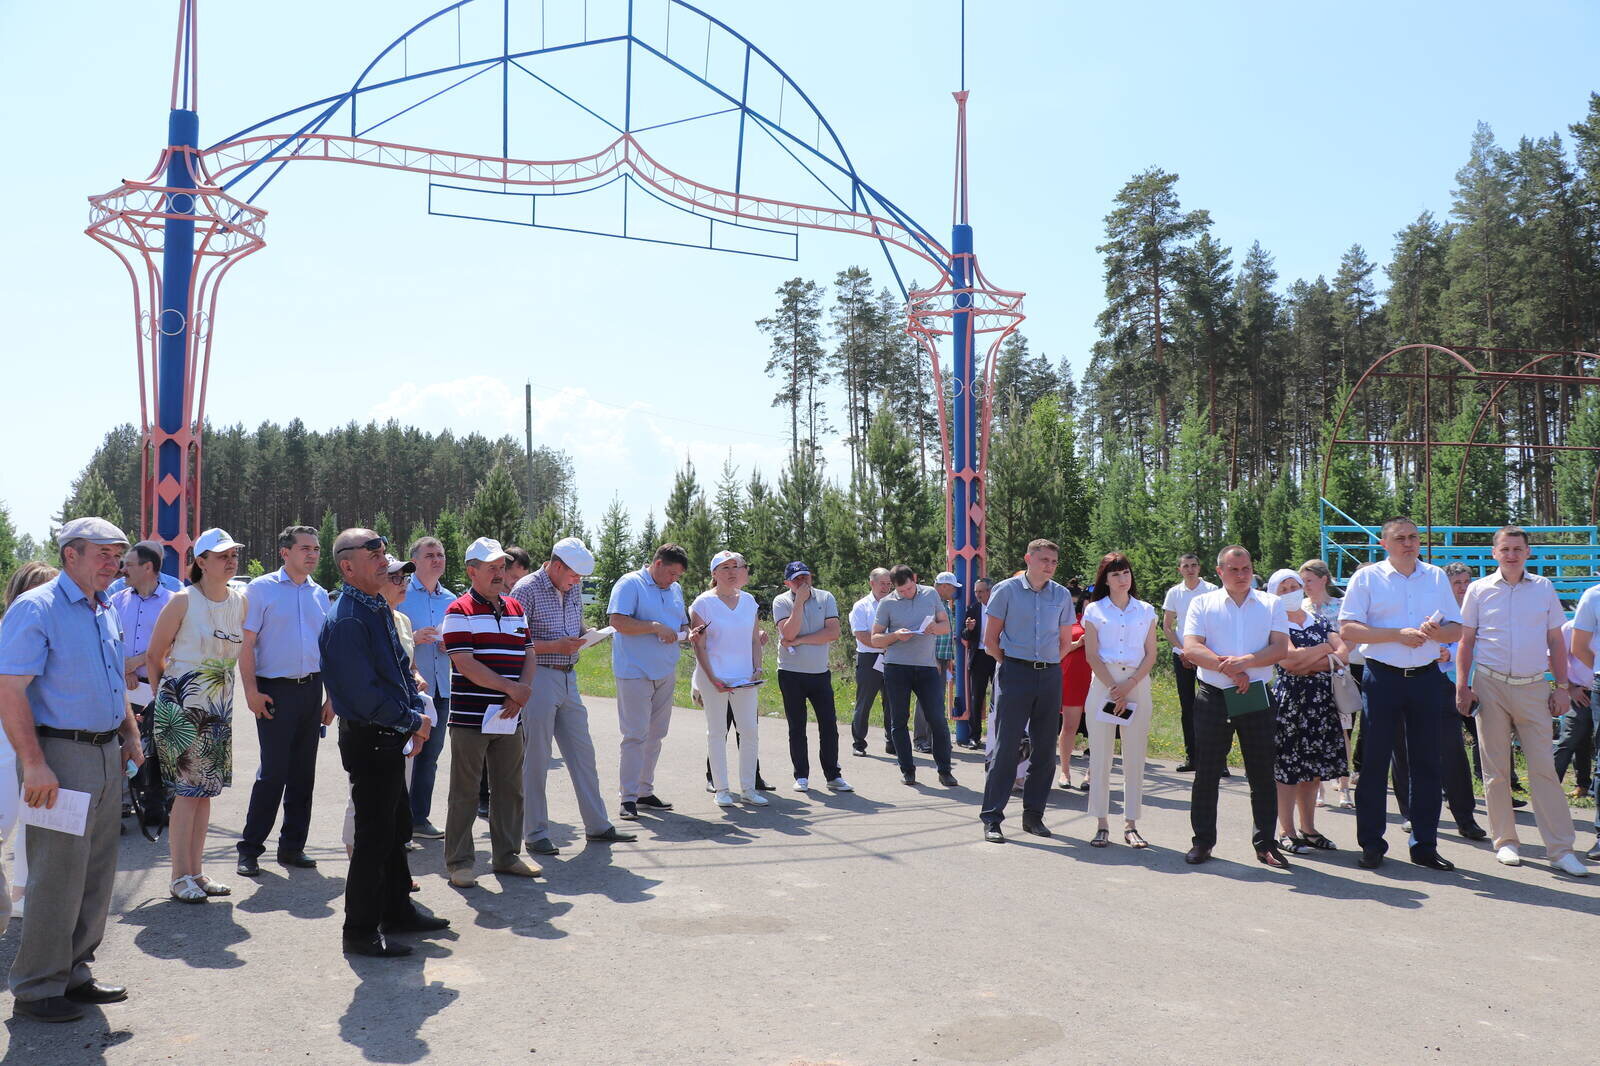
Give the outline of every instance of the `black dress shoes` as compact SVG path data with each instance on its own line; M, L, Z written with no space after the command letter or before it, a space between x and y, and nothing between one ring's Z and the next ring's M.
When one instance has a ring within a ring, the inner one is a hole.
M380 929L384 933L408 933L419 934L445 931L450 927L450 920L440 917L418 913L402 921L381 923Z
M304 851L293 853L280 853L277 857L277 862L281 865L293 868L309 869L316 868L318 864L316 860L308 856Z
M1431 851L1412 855L1411 861L1416 865L1438 871L1445 872L1453 871L1455 867L1453 863L1443 858L1435 851Z
M527 843L526 848L530 854L546 856L559 855L559 848L552 843L547 836Z
M1458 827L1459 834L1465 839L1475 841L1480 841L1486 839L1488 835L1487 831L1474 822Z
M1192 865L1197 865L1208 861L1211 857L1211 848L1201 845L1194 845L1185 855L1185 863Z
M950 771L940 771L938 774L938 780L941 785L948 787L957 787L958 781Z
M32 1000L18 1000L14 1002L13 1017L52 1023L71 1022L82 1018L84 1014L82 1008L69 1000L64 995Z
M851 752L852 756L863 757L867 756L867 749L863 746L853 746Z
M411 955L414 951L410 946L389 941L380 933L367 936L343 936L343 949L345 953L378 958L391 958Z
M106 985L92 979L77 986L66 989L65 998L75 1003L86 1004L107 1004L125 1001L128 997L128 990L122 986Z
M660 811L667 811L673 809L673 804L663 800L653 794L640 797L637 801L637 806Z
M1052 832L1046 827L1040 818L1025 815L1022 822L1023 831L1032 835L1048 838L1053 836Z
M1190 762L1186 761L1176 767L1175 772L1182 773L1190 773L1194 772L1194 767Z
M247 857L241 855L237 861L236 872L239 876L254 877L260 876L261 872L258 859L254 857Z
M901 774L902 783L906 785L916 785L916 776L914 772L906 772Z
M1358 862L1359 866L1364 869L1376 869L1384 862L1384 855L1381 851L1371 850L1363 850Z
M1004 843L1006 842L999 825L993 824L986 824L984 828L984 840L991 843Z
M637 835L620 831L613 826L609 826L603 831L598 833L586 834L586 840L593 842L609 842L613 843L624 842L631 842L637 840Z

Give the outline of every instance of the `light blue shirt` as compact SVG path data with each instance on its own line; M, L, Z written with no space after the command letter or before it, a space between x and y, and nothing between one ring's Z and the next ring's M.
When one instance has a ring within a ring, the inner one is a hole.
M173 593L183 591L185 584L176 577L159 570L157 574L159 587ZM109 598L129 587L125 577L117 577L107 589L106 594Z
M1572 620L1573 628L1593 634L1600 630L1600 585L1595 585L1584 591L1580 598Z
M1076 618L1071 595L1065 587L1052 580L1036 591L1030 586L1025 575L1008 578L994 585L986 611L987 618L1003 620L999 642L1005 656L1037 662L1060 662L1060 630L1073 624Z
M659 587L646 568L622 576L613 587L607 613L629 616L644 622L658 622L675 631L682 631L688 622L681 588L676 582L666 589ZM617 679L640 679L661 680L675 675L679 656L678 643L664 643L653 633L630 636L618 633L612 639L613 670Z
M414 630L427 627L442 627L446 610L457 596L439 582L431 594L414 574L409 579L400 610L412 624ZM450 694L450 664L442 640L430 644L416 643L413 659L416 670L428 684L432 696L448 698Z
M56 578L20 596L0 620L0 675L31 677L26 693L35 724L52 728L103 732L117 729L125 718L124 649L116 614L102 593L91 599L63 572Z
M255 673L257 678L300 678L320 671L319 634L330 604L326 591L310 578L299 584L293 582L283 567L276 572L253 579L247 589L248 607L243 629L255 634Z

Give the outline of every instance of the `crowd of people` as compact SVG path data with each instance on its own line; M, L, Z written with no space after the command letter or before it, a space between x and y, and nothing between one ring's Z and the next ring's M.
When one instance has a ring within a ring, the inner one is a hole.
M686 603L687 553L670 543L614 584L601 629L585 622L581 585L596 561L580 538L562 538L539 566L525 551L481 537L465 549L466 589L444 588L445 545L425 535L399 556L371 529L344 529L330 546L342 584L330 591L312 580L324 549L314 528L291 525L277 540L281 568L247 583L236 580L242 547L220 528L196 539L186 585L163 573L160 543L133 543L105 519L79 518L58 531L60 569L31 562L12 575L0 624L0 759L17 773L24 822L81 793L83 826L17 827L18 801L0 812L0 831L14 847L14 889L0 876L0 905L26 901L11 983L16 1017L61 1022L129 994L96 978L92 964L106 924L125 802L152 838L166 828L173 900L198 905L233 889L203 868L211 802L233 779L233 704L242 694L261 748L234 872L255 878L275 828L277 863L307 868L318 746L332 725L350 786L343 950L384 958L412 953L402 936L437 933L450 923L415 906L408 852L440 839L449 883L464 891L477 886L476 819L488 820L490 870L519 878L541 876L538 857L556 855L545 789L556 747L573 787L588 842L632 842L616 824L673 809L657 792L656 773L684 648L693 654L693 700L705 710L708 789L716 806L768 805L757 751L766 641L744 556L726 549L711 558L706 590ZM1105 554L1087 588L1056 582L1059 546L1035 539L1018 574L965 590L949 571L925 586L910 564L875 570L847 614L856 676L850 753L867 756L874 703L882 696L885 748L910 786L927 754L941 786L955 788L952 745L986 751L979 819L984 840L1003 844L1007 804L1020 791L1022 832L1044 837L1052 787L1086 791L1095 848L1110 847L1113 755L1120 739L1122 843L1148 849L1140 825L1160 632L1170 645L1191 791L1189 864L1206 863L1218 842L1217 798L1236 741L1248 784L1256 860L1289 871L1289 856L1339 849L1315 824L1324 804L1355 808L1359 866L1384 863L1390 771L1412 863L1441 873L1455 868L1439 847L1438 823L1445 796L1464 840L1489 840L1499 863L1520 865L1512 736L1521 745L1536 824L1554 870L1584 877L1560 777L1570 765L1593 787L1595 631L1600 627L1600 585L1586 593L1569 623L1549 580L1527 572L1528 535L1508 525L1493 536L1493 573L1422 562L1418 526L1398 517L1381 527L1385 559L1359 568L1339 598L1320 559L1260 579L1246 547L1223 548L1210 584L1196 555L1183 555L1159 609L1145 598L1127 555ZM794 789L844 791L830 649L845 636L837 599L795 560L771 609ZM615 818L607 807L575 668L582 650L608 639L621 735ZM446 736L451 749L442 830L434 823L434 787ZM1482 775L1489 830L1479 827L1464 734ZM1087 773L1071 781L1080 725L1088 740ZM964 660L968 674L952 699L953 668Z

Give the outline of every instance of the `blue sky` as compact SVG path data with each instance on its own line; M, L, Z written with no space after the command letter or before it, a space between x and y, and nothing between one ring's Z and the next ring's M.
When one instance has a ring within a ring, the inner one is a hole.
M974 2L968 34L973 213L980 257L992 282L1028 292L1026 332L1034 348L1083 367L1103 293L1097 245L1112 196L1130 175L1153 164L1178 173L1184 206L1207 208L1236 261L1255 239L1274 255L1283 281L1331 273L1352 242L1385 262L1395 232L1427 208L1443 216L1475 122L1488 121L1503 142L1564 129L1587 109L1600 11L1585 3L1347 3L1342 5ZM535 439L573 453L583 509L592 522L615 494L638 519L665 499L672 470L691 454L708 481L725 458L773 471L785 450L785 417L771 407L765 341L753 324L774 305L773 289L795 274L823 281L858 262L885 281L882 256L859 237L803 235L795 263L428 216L426 179L362 167L292 165L258 202L269 210L267 248L232 272L222 290L207 411L214 423L303 420L312 428L389 416L430 429L522 434L522 381L536 383ZM0 337L0 367L9 397L53 396L55 403L13 402L0 424L0 493L21 530L38 535L107 426L138 415L127 280L111 255L83 236L87 196L148 173L163 142L175 2L0 3L0 126L13 150L0 187L13 212L0 225L0 283L9 327ZM948 229L958 0L810 0L802 4L705 0L702 6L769 52L833 124L864 179L941 237ZM281 0L271 5L202 3L200 112L204 142L349 85L371 56L441 0ZM404 132L445 150L480 144L488 115L468 100L418 116ZM513 140L529 154L576 155L605 143L580 123L519 125ZM664 165L714 176L727 159L718 138L681 137ZM567 64L562 82L602 97L617 90L608 72ZM578 0L547 0L552 18L582 18Z

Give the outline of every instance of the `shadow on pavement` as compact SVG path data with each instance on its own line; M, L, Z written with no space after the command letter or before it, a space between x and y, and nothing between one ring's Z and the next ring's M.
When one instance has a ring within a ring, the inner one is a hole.
M426 1021L458 1000L460 993L440 981L425 981L424 970L427 960L447 957L450 951L426 940L414 943L415 953L395 960L347 956L346 961L359 982L339 1023L340 1037L359 1051L368 1062L414 1063L430 1056L430 1045L419 1034Z
M183 962L191 967L209 969L231 969L243 965L243 961L231 948L251 938L250 933L235 918L235 905L230 897L216 897L203 904L187 904L166 898L145 900L121 917L117 924L141 927L134 940L139 950L152 957Z

